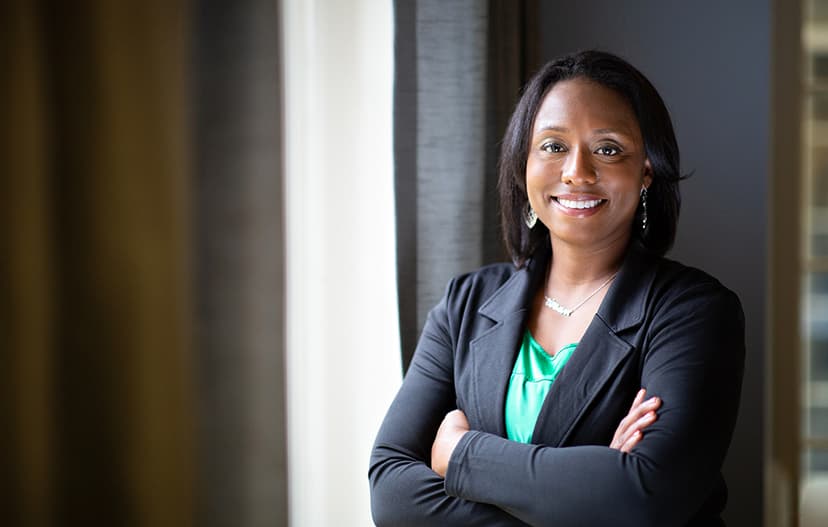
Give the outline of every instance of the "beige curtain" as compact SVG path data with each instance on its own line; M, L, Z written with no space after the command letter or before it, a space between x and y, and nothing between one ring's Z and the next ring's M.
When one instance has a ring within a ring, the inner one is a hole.
M194 440L192 328L189 138L187 92L187 18L185 2L152 0L125 2L85 0L48 7L23 0L8 0L0 7L0 55L3 73L0 83L0 149L0 354L0 449L4 502L0 522L6 525L191 525L193 517Z

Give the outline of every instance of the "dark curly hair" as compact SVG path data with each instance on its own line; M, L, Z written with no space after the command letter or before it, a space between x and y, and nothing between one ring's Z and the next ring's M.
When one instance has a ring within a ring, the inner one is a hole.
M662 255L672 247L675 238L681 201L678 183L683 178L680 174L680 155L669 113L660 95L644 75L633 66L619 57L605 52L590 50L566 56L547 63L528 82L509 122L501 147L498 182L501 222L506 249L517 268L522 267L538 248L548 241L548 231L540 222L531 230L525 225L524 217L528 201L526 186L526 168L533 123L545 96L557 82L578 78L589 79L618 93L629 103L638 121L644 144L646 157L650 160L652 181L648 188L647 205L648 220L646 230L633 228L633 239L649 250ZM640 225L642 209L640 204L635 216L634 225Z

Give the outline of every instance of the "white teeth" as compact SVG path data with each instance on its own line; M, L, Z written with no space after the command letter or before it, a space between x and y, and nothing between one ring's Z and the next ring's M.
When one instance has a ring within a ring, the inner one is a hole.
M567 208L576 209L588 209L593 208L599 205L603 200L570 200L558 198L558 202L562 205Z

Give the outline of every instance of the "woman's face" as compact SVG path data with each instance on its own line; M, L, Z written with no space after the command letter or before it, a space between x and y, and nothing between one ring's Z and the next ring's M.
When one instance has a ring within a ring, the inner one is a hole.
M645 156L643 140L637 119L628 103L616 92L592 81L581 78L557 82L545 97L534 121L526 171L526 184L529 201L541 221L548 227L553 244L561 242L598 250L628 243L641 189L651 184L650 165Z

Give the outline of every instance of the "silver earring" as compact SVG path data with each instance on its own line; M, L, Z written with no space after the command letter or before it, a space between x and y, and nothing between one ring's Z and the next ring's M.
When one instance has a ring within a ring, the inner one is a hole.
M525 223L530 230L535 226L537 221L538 217L534 210L532 209L531 205L527 203L527 209L525 213L524 219Z
M641 226L642 232L646 232L647 226L648 217L647 210L647 198L648 192L646 187L642 187L640 195L643 212L642 217L642 221Z

